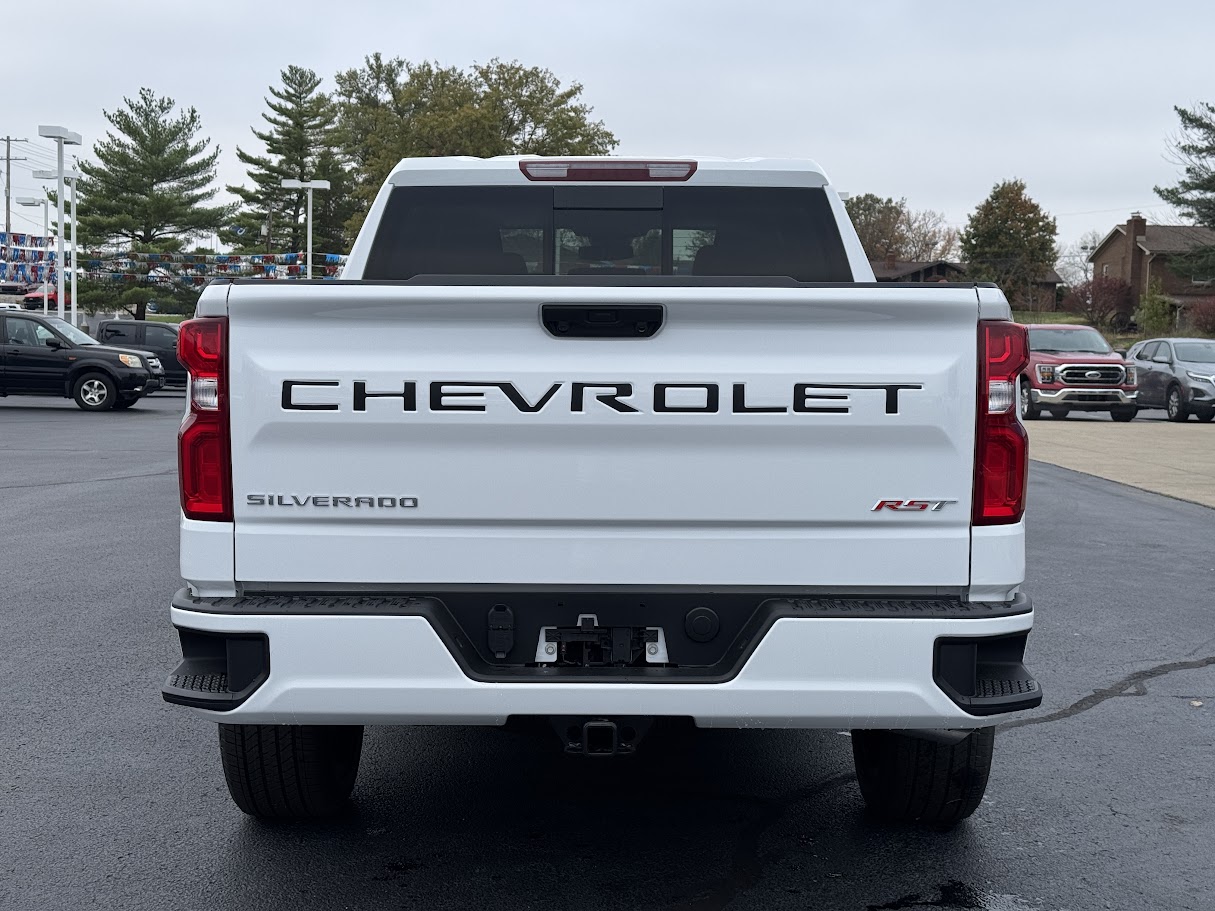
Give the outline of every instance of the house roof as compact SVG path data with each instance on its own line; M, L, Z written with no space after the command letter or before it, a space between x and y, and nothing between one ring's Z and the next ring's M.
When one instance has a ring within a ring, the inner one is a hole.
M888 280L895 280L939 266L963 276L966 271L966 264L942 260L918 262L914 261L897 261L891 266L887 260L869 260L877 281ZM1064 281L1052 267L1036 280L1035 284L1063 284Z
M1196 247L1211 246L1215 245L1215 230L1198 226L1155 225L1148 224L1138 246L1148 254L1166 254L1184 252ZM1087 259L1091 263L1095 262L1098 255L1114 237L1126 237L1126 225L1116 225L1097 245Z
M946 271L954 271L961 274L966 271L961 264L943 260L929 261L895 261L892 266L887 260L870 260L870 264L878 280L893 280L904 277L939 266L943 266Z
M1184 252L1197 247L1215 245L1215 231L1205 227L1183 226L1149 225L1146 229L1144 237L1138 245L1148 253L1171 253Z

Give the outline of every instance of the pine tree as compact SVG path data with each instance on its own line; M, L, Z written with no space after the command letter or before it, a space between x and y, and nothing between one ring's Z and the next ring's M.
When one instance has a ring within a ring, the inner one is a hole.
M237 157L247 168L251 186L229 186L227 190L242 199L242 210L232 224L234 228L244 228L243 232L229 228L220 238L239 251L302 251L306 245L306 195L304 191L283 190L280 183L285 178L307 180L319 177L316 166L326 143L334 115L328 96L318 90L322 81L313 70L292 65L281 71L282 87L269 87L272 98L265 99L269 111L261 115L271 127L265 131L252 130L254 136L264 144L265 155L254 155L237 146ZM314 192L314 220L316 206L325 191ZM262 235L263 226L268 228L268 235Z
M1160 197L1198 225L1215 229L1215 105L1202 102L1193 110L1175 107L1181 126L1181 134L1170 144L1175 161L1183 168L1184 176L1175 186L1153 188ZM1197 246L1193 249L1170 257L1174 269L1199 274L1208 274L1215 269L1215 246Z
M78 192L80 239L86 243L101 243L123 238L141 249L176 249L191 236L212 232L227 221L235 207L204 205L219 192L214 185L219 147L209 150L210 138L195 139L202 123L194 107L172 116L177 104L169 97L157 97L150 89L141 88L136 99L124 98L124 107L113 112L102 111L113 128L93 149L95 161L81 160Z

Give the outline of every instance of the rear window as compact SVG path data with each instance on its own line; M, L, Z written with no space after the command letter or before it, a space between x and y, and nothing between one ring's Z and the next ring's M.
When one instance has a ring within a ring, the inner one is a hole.
M805 282L847 282L853 280L843 245L826 193L820 188L670 187L604 185L548 187L403 187L392 190L363 274L369 280L405 280L420 275L782 276Z

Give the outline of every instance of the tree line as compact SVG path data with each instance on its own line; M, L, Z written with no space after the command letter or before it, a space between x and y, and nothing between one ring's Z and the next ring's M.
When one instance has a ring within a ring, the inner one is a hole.
M251 131L260 148L236 147L236 156L246 170L246 182L225 187L237 201L218 203L217 163L221 150L205 136L199 112L145 87L115 110L103 112L111 128L80 164L78 232L86 248L116 241L142 252L179 252L198 237L212 234L235 253L299 251L305 247L304 191L282 189L283 178L329 180L332 189L314 194L314 248L322 253L347 251L383 181L400 159L419 156L596 155L611 153L618 139L581 99L583 88L577 81L565 84L549 70L497 59L465 68L372 55L361 66L336 73L332 91L322 90L323 78L311 69L292 65L281 71L279 84L269 87L262 127ZM1058 265L1073 286L1087 280L1079 245L1059 250L1056 221L1029 196L1025 182L1013 178L998 182L958 231L937 210L911 210L906 201L864 193L845 202L867 255L873 260L930 261L961 258L970 280L997 282L1013 299L1032 298L1032 285ZM1215 228L1215 107L1202 103L1193 109L1175 108L1183 130L1170 146L1185 176L1173 187L1155 188L1158 195L1196 223ZM1198 250L1192 257L1215 271L1215 250ZM145 291L130 291L134 303Z
M310 69L292 65L281 71L279 84L269 88L262 128L251 130L262 149L236 148L237 159L246 167L247 181L226 188L238 202L217 204L216 164L221 150L204 135L199 112L145 87L116 110L102 112L111 127L80 166L78 231L86 248L117 240L143 252L181 252L192 238L213 234L235 253L302 251L305 245L305 191L282 189L283 178L330 180L331 190L314 192L314 248L324 252L346 252L381 184L398 160L412 156L593 155L610 153L618 141L581 99L581 84L565 85L549 70L499 60L464 68L371 55L359 67L336 74L334 91L322 91L322 78Z

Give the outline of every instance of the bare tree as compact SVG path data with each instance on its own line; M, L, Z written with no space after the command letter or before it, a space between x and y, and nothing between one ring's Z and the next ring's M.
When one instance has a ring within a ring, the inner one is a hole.
M903 256L910 261L931 261L952 259L958 253L959 231L948 224L944 214L930 209L915 211L903 208L903 223L905 243Z
M1092 266L1087 259L1096 249L1105 235L1096 230L1089 230L1082 235L1078 241L1060 248L1056 266L1056 270L1068 286L1077 287L1092 280Z

